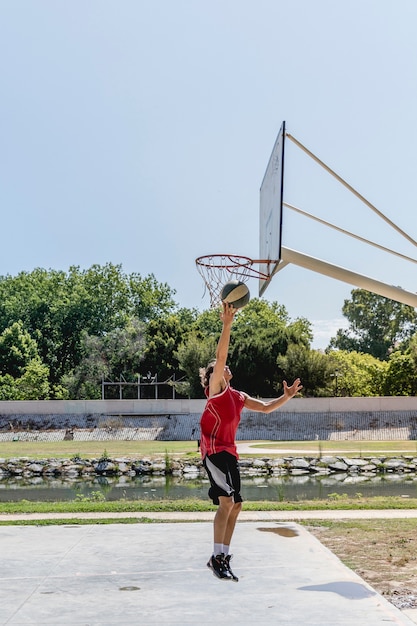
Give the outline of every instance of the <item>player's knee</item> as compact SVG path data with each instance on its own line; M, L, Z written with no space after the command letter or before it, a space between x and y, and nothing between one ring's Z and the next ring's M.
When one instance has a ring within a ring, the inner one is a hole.
M219 497L220 507L229 512L233 509L234 504L233 499L230 495L230 497L221 496Z
M237 514L239 514L242 509L242 502L235 502L233 505L233 512Z

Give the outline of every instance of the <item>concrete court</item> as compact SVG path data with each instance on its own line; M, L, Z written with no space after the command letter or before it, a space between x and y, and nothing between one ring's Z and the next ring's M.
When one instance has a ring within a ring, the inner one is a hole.
M292 626L389 626L412 626L414 622L377 593L301 526L293 522L239 522L235 530L233 570L241 577L239 583L217 580L205 566L211 548L212 524L208 521L197 523L178 523L90 525L40 526L0 526L0 626L38 625L101 626L211 624L222 623Z

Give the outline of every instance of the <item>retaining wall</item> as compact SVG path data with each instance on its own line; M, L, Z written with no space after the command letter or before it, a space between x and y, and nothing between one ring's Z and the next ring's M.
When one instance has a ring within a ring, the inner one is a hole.
M0 402L0 441L11 440L158 440L168 441L183 440L197 440L199 436L199 422L205 400L121 400L117 401L56 401L34 402ZM293 399L285 408L267 415L244 410L237 436L237 440L274 440L291 441L314 440L396 440L417 439L417 397L380 398L343 398Z

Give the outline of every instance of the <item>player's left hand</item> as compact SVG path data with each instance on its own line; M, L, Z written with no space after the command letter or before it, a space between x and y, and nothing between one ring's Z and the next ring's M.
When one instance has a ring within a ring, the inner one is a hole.
M291 386L288 386L287 382L284 379L283 383L284 391L284 395L288 397L289 398L291 398L297 394L303 387L301 383L300 378L297 378Z

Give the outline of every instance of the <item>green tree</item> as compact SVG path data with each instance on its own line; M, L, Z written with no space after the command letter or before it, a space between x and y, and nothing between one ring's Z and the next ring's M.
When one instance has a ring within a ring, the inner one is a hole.
M153 275L143 278L138 274L125 275L120 265L108 264L103 266L95 265L85 271L73 265L67 273L60 271L37 269L29 273L21 272L16 277L0 276L0 332L21 319L24 328L37 343L42 362L50 368L50 384L57 386L64 374L70 374L83 358L82 335L86 333L91 336L103 337L115 329L123 329L133 316L145 322L169 313L175 308L174 293L167 285L158 283Z
M282 376L290 384L299 376L303 386L302 394L305 396L317 397L333 395L333 390L330 383L333 370L333 364L329 356L317 350L312 350L304 345L300 344L290 344L285 355L278 356L277 363L282 372Z
M181 385L176 387L179 391L193 398L204 398L204 392L200 381L199 372L200 368L205 367L210 361L214 359L218 337L209 336L203 339L200 338L196 332L191 332L187 338L179 347L176 354L180 368L185 374L187 382L187 386Z
M234 385L239 388L254 396L269 397L275 395L282 384L282 377L277 364L277 356L286 354L289 344L296 343L308 347L311 335L309 324L306 320L299 320L291 322L285 307L275 302L270 303L259 299L253 299L235 318L230 347L230 362L234 378Z
M246 307L238 312L234 320L229 352L229 360L233 375L233 385L252 395L267 396L275 395L282 382L276 360L278 355L285 354L290 342L308 346L312 336L309 322L301 318L291 322L285 307L275 302L271 303L258 299L253 299ZM214 359L217 342L221 331L220 309L203 311L196 319L189 337L178 349L177 354L180 367L186 373L190 386L190 397L203 397L198 375L199 367L205 367L210 360Z
M192 330L197 315L197 311L191 311L182 309L178 312L163 316L150 320L146 326L145 336L146 338L146 346L143 360L139 371L143 374L150 372L157 375L159 381L161 382L170 378L174 375L179 378L181 369L178 358L177 352L180 345L186 341L187 337Z
M408 339L417 329L417 315L414 308L384 297L372 293L362 289L356 289L351 292L352 300L345 300L342 310L345 317L349 320L350 325L348 330L339 329L336 336L330 340L329 349L336 348L341 350L368 353L379 359L387 359L391 351L400 343Z
M49 368L41 362L40 358L38 357L30 361L21 377L16 380L16 387L20 400L45 400L50 399Z
M129 306L129 312L138 319L146 322L164 315L173 311L175 307L175 303L173 297L175 293L166 283L159 283L153 274L147 276L142 278L140 274L135 273L130 275L128 279L129 289L129 301L131 304L131 309Z
M383 394L389 396L415 396L417 393L417 370L416 363L409 350L405 354L399 350L395 350L389 357L384 379L383 390Z
M145 325L135 318L131 318L124 328L116 328L104 336L100 337L93 335L89 335L85 330L82 334L81 343L82 357L79 364L68 374L63 377L63 384L67 388L71 398L80 399L96 399L101 397L101 383L103 378L108 381L119 381L122 377L127 382L136 382L141 362L144 358L145 342Z
M385 375L388 365L386 361L381 361L369 354L360 353L353 351L334 350L328 353L332 363L332 372L337 374L338 395L355 397L356 396L378 396L382 394Z
M202 312L197 316L192 326L192 328L200 338L206 338L211 337L217 340L221 332L222 326L220 315L220 307L215 309L209 309Z
M0 373L4 374L9 374L14 378L20 377L32 359L39 358L37 343L23 327L23 324L20 320L13 323L0 334Z
M407 351L410 355L417 369L417 331L410 339L409 343L408 341Z
M13 378L10 374L0 375L0 401L7 401L20 400L21 396L18 388L16 383L17 379Z
M188 322L188 332L185 338L179 345L176 354L180 371L185 373L186 380L186 384L176 385L177 389L182 391L192 398L204 398L204 392L200 381L199 372L200 368L204 367L215 358L217 342L221 331L222 325L220 317L220 308L206 310L200 313L193 311L193 319L187 318Z
M23 327L23 323L19 321L14 323L0 334L0 400L41 400L50 398L49 369L41 360L38 353L37 344Z

